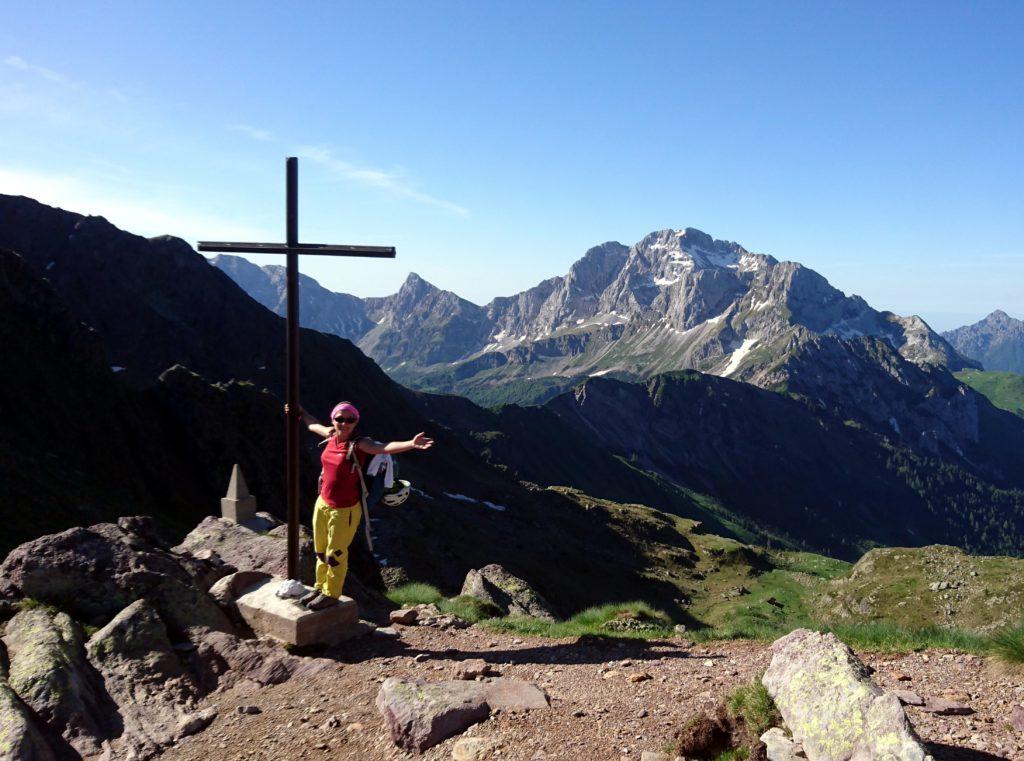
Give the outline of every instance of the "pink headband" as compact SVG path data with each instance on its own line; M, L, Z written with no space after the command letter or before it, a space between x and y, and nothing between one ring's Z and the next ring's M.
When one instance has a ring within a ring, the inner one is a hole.
M358 420L360 417L358 410L350 402L341 402L333 408L331 415L332 422L341 412L346 412L353 416Z

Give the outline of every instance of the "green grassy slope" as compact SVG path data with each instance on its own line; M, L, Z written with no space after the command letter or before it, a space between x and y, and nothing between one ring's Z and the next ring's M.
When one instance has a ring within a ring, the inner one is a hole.
M740 637L771 640L801 626L831 630L855 646L891 650L925 647L954 647L980 651L986 636L1024 622L1024 559L969 555L953 547L938 545L915 548L871 549L855 564L808 552L762 549L708 532L702 523L636 504L624 504L596 498L566 487L553 487L544 491L562 496L584 510L594 522L606 526L610 536L638 551L633 560L634 585L616 588L621 597L604 594L596 608L568 610L565 620L553 624L533 619L508 618L490 621L488 625L523 633L557 637L589 634L648 637L671 636L673 624L682 622L696 639ZM639 618L643 626L616 628L616 619ZM432 589L429 601L437 601L438 591Z
M1008 372L966 370L954 374L957 378L988 398L995 406L1024 417L1024 376Z

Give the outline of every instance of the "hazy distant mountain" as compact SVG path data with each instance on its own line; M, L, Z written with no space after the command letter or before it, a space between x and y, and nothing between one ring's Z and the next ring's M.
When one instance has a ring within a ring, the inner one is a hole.
M333 292L324 288L314 279L300 273L299 279L300 307L300 325L347 338L360 337L375 325L366 315L366 307L362 300L352 295ZM219 255L210 260L214 265L226 273L258 302L280 316L284 316L286 309L286 268L279 265L267 265L260 267L241 257Z
M1019 374L1024 374L1024 321L1013 318L1000 310L996 310L979 322L942 333L943 337L962 354L978 361L988 370L1013 372Z

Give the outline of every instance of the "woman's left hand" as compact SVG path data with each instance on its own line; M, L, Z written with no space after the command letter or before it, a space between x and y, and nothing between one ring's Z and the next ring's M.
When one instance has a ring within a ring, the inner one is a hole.
M412 447L415 449L428 449L434 444L433 439L426 436L425 432L419 432L411 441Z

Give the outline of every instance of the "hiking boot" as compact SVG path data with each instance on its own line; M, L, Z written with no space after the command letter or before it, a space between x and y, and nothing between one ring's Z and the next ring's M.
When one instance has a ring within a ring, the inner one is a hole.
M316 598L306 605L307 609L316 611L325 609L338 604L339 600L336 598L320 593Z
M313 588L313 590L304 595L298 599L298 603L303 606L306 606L320 595L319 590Z

